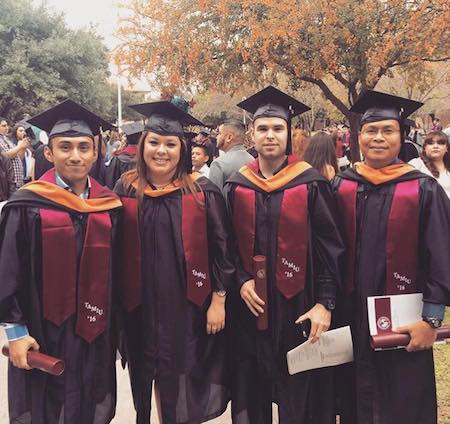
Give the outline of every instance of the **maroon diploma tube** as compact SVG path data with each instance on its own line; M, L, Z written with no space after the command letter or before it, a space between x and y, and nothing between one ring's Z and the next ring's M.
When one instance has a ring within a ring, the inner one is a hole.
M371 338L371 345L373 349L389 349L401 347L405 347L409 344L410 340L409 334L385 333L385 334L373 336ZM437 341L444 340L450 338L450 326L443 326L437 329Z
M35 368L52 375L57 376L61 375L64 371L65 365L63 360L50 356L44 354L37 351L29 350L27 356L28 363L31 368ZM9 348L6 344L2 349L3 355L9 357Z
M266 257L262 255L258 255L253 257L253 272L255 283L255 290L258 296L265 302L264 308L264 313L259 315L257 318L257 329L262 331L268 329L268 303L267 288L266 265Z

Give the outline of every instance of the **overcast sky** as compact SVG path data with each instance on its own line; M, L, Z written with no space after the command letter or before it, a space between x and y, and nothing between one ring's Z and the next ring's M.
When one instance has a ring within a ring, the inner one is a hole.
M73 28L79 28L89 26L89 24L95 25L99 34L104 38L105 42L109 48L114 48L117 44L117 40L113 35L118 19L119 9L118 5L120 0L33 0L36 5L46 3L52 11L63 12L65 15L67 24Z

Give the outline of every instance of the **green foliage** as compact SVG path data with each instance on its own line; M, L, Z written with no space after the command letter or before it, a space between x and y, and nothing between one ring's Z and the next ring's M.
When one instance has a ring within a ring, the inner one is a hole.
M95 33L94 29L78 30L69 29L65 23L63 15L51 14L44 5L38 7L34 6L31 0L2 0L2 9L0 17L0 116L5 116L13 121L20 119L24 113L35 114L68 97L83 104L107 119L115 120L117 113L117 87L108 83L108 51L100 36ZM124 101L140 101L142 97L124 92Z

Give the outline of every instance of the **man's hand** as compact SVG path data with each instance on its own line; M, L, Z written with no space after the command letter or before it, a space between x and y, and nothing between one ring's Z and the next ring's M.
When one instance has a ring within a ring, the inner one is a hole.
M393 330L394 332L399 333L409 333L411 339L409 343L406 347L406 351L410 352L424 350L431 348L436 340L437 336L437 330L432 328L429 324L423 321L419 321L408 325L399 327Z
M207 334L214 334L218 333L225 328L225 297L221 297L214 293L213 292L211 303L207 311L207 324L206 328Z
M311 321L311 330L309 336L311 343L315 343L319 338L322 333L327 331L330 325L331 321L331 312L326 309L322 304L316 303L314 307L309 310L309 311L298 318L294 323L298 324L308 319Z
M264 313L264 309L261 307L265 305L263 300L258 296L255 290L255 283L254 279L246 281L241 287L240 292L241 297L244 301L251 312L257 317L258 317L260 313Z
M18 368L30 370L32 368L28 365L27 358L27 353L29 349L35 350L39 350L39 345L33 337L29 336L26 336L18 340L9 342L9 358L13 365Z

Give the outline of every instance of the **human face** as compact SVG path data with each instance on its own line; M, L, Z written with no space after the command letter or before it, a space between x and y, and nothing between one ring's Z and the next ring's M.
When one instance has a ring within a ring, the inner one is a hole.
M44 153L46 158L54 164L55 169L58 174L68 185L72 187L86 180L89 172L93 164L97 158L97 151L94 147L94 143L93 139L87 136L72 137L62 136L56 136L50 140L50 145L45 148Z
M194 167L196 170L200 170L209 159L209 157L202 148L198 147L194 147L193 149L192 147L192 163Z
M392 163L397 157L400 151L401 145L400 123L395 120L384 120L378 122L368 123L364 124L359 134L359 143L360 149L365 158L365 162L372 168L382 168Z
M181 150L181 141L179 137L173 136L163 136L149 131L144 140L143 158L146 164L148 172L148 176L152 182L166 178L170 180L175 173L178 164L180 160Z
M423 146L426 157L432 161L442 161L444 156L448 150L448 146L446 141L437 137L433 137L433 139L427 142Z
M224 150L224 148L226 140L227 135L225 129L224 125L220 125L218 129L217 140L217 146L220 150Z
M285 155L288 135L287 123L284 119L276 117L262 117L256 119L253 124L252 136L255 144L255 148L260 156L265 159L271 160L275 160Z
M18 127L16 131L16 136L17 140L21 140L26 136L26 132L24 127Z
M0 123L0 135L4 136L7 135L8 131L9 130L8 125L6 121L2 120Z

